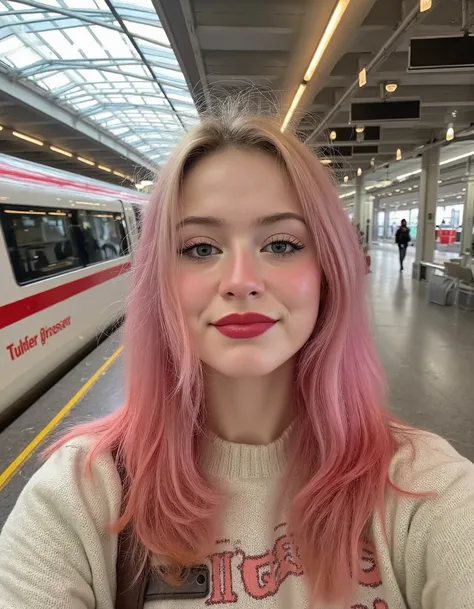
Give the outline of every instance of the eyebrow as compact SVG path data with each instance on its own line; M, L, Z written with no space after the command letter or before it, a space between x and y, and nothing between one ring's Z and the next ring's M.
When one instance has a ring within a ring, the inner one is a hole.
M298 214L291 212L284 212L262 217L255 220L251 225L258 226L268 226L281 221L288 220L297 220L306 225L304 218ZM197 225L213 227L221 227L225 225L225 221L219 218L211 216L190 216L181 221L177 226L178 229L188 225Z

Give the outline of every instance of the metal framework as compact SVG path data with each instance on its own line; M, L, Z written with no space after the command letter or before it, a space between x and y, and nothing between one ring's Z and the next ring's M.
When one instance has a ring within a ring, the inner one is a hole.
M151 0L80 0L45 0L41 3L34 0L0 0L0 69L14 82L27 83L49 100L70 108L76 114L94 123L122 141L155 164L161 164L183 132L198 122L198 114L177 60L159 20Z

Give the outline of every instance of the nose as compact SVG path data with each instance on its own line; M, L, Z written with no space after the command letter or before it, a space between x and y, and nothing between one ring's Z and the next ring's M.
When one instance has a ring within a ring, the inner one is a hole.
M227 262L223 267L223 275L220 283L219 290L220 295L226 299L231 299L244 300L248 298L256 298L264 293L265 287L263 279L259 270L258 262L247 249L242 248L231 254Z

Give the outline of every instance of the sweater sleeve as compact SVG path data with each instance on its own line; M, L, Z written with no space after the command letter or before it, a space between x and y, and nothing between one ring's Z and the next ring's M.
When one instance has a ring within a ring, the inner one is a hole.
M462 457L444 440L431 436L417 446L417 455L414 460L414 474L408 486L400 479L400 486L408 490L434 492L433 497L415 501L408 500L412 505L404 527L407 536L404 554L404 566L408 606L419 609L472 609L474 605L474 465Z
M0 537L0 609L113 609L115 594L115 569L117 536L108 533L107 527L119 515L120 501L120 482L112 457L108 455L98 457L92 467L92 474L85 473L85 463L89 445L80 439L77 444L63 446L38 470L25 487L7 521Z

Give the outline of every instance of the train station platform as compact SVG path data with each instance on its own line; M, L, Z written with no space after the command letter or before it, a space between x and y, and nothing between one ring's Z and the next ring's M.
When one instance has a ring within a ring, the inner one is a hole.
M441 435L450 441L461 454L474 461L474 388L472 378L474 367L474 313L464 312L454 307L440 307L427 302L427 285L411 279L411 266L414 259L414 249L409 248L404 273L400 273L396 246L385 244L372 249L372 273L368 278L368 295L376 341L388 377L390 392L390 407L395 414L410 423ZM0 528L5 521L25 483L40 465L39 453L69 426L99 417L117 408L123 399L123 363L121 343L121 330L118 330L64 377L5 430L0 435Z

